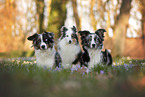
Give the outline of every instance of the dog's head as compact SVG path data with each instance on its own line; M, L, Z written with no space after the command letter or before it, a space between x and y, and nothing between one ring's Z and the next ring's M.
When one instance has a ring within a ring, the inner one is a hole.
M36 33L31 36L30 35L27 39L31 41L33 41L33 45L35 49L45 50L49 48L53 48L54 44L54 33L50 32L48 32L44 31L42 34L38 34Z
M104 29L99 29L94 32L96 33L91 33L88 31L79 31L79 32L81 36L82 43L83 47L87 49L87 48L94 49L102 49L103 47L104 36L104 32L106 32L106 30Z
M78 42L78 39L76 31L77 32L75 25L74 27L73 25L73 27L69 29L64 26L61 28L61 38L59 39L65 39L68 44L70 44Z

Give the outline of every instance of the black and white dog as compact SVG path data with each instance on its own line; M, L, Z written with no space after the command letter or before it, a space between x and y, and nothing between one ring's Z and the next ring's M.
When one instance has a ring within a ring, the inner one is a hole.
M95 65L102 63L100 64L111 65L112 63L112 59L111 54L107 51L109 50L102 51L103 47L104 36L104 32L106 32L105 29L97 29L99 30L95 31L95 33L91 33L88 31L79 31L80 35L81 35L81 39L84 52L82 55L82 60L84 65L88 66L88 68L94 68L94 66L97 66Z
M80 46L78 40L77 31L75 26L73 26L73 27L69 29L64 26L61 28L61 37L59 38L58 45L58 51L62 59L62 65L64 68L68 68L67 67L72 65L73 64L78 64L76 63L80 62L81 54L82 54Z
M61 64L61 58L58 52L57 53L54 47L54 34L51 32L43 32L42 34L38 34L36 33L31 36L30 35L27 39L31 41L33 41L33 45L35 50L36 59L37 65L42 67L43 66L47 66L45 67L52 68L58 66Z

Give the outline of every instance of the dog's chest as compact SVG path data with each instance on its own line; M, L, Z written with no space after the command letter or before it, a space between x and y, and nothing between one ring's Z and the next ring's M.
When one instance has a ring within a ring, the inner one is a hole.
M81 50L79 45L71 44L66 44L65 41L62 40L59 44L59 48L58 52L60 53L62 59L62 63L63 65L70 64L71 66L72 63L76 58L78 54L79 52L80 54L80 50Z
M101 62L101 51L99 50L88 50L89 55L90 59L90 61L88 63L88 68L93 68L93 67Z
M36 60L38 66L43 66L41 67L45 66L51 68L52 68L55 62L55 58L54 60L55 56L55 50L35 50Z

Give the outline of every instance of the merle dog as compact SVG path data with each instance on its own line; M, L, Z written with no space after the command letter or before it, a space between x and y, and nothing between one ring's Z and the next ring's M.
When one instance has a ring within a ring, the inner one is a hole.
M58 52L59 52L62 59L62 66L64 66L64 68L68 68L68 66L71 66L73 64L78 64L76 63L80 62L80 57L82 53L81 50L78 40L77 31L75 26L74 25L71 29L70 27L69 29L64 26L61 28L61 36L58 41Z
M90 33L90 32L85 30L83 31L79 31L80 35L81 35L81 39L84 52L82 55L82 61L84 65L88 66L88 68L94 68L94 66L101 63L107 65L111 65L112 63L112 59L111 54L107 51L109 50L102 51L103 47L104 36L104 32L106 32L105 29L97 29L99 30L95 31L95 33Z
M58 52L57 53L54 47L54 34L51 32L45 32L47 31L43 32L42 34L38 34L36 33L31 36L30 35L27 39L31 41L33 41L33 45L35 50L36 60L38 66L45 66L49 68L51 68L61 65L61 58Z

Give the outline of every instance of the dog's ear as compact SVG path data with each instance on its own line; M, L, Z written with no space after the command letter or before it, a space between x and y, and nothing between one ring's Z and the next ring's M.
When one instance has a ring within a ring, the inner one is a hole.
M53 32L49 32L50 37L49 35L50 41L52 43L54 43L54 33Z
M48 35L51 39L52 38L54 37L54 33L52 32L48 32L44 31L44 33Z
M73 26L72 29L76 34L77 30L75 26Z
M82 36L80 37L85 37L91 32L87 31L81 31L77 32Z
M66 32L68 29L64 26L59 30L62 32Z
M28 37L27 39L31 41L32 41L38 37L38 34L37 33L33 34L33 35Z
M104 29L99 29L94 32L97 34L103 41L104 39L104 32L106 32L106 30Z

